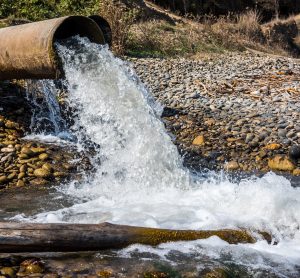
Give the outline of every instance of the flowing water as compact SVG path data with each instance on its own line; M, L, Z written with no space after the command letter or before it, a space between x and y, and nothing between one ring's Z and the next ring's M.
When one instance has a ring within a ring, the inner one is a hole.
M90 158L96 170L93 174L86 173L84 182L72 182L57 189L60 195L73 200L73 205L50 211L43 207L44 212L33 215L21 214L13 218L24 221L49 222L98 223L105 221L113 223L177 229L204 229L243 228L270 232L279 243L275 245L269 245L264 241L259 241L255 244L241 244L232 246L217 238L192 242L186 242L163 244L155 248L138 245L129 247L119 252L119 256L132 257L149 252L165 260L172 261L172 252L178 252L189 260L204 256L216 260L224 260L245 266L260 278L258 270L266 270L275 274L279 277L300 277L300 188L294 188L286 178L270 173L260 178L254 177L233 182L221 173L213 173L195 176L183 167L181 158L170 137L166 132L160 118L161 108L151 97L130 67L122 61L114 57L107 47L90 43L87 39L77 37L56 46L63 63L66 76L64 85L68 92L68 104L75 112L73 124L67 128L57 109L57 104L53 95L56 91L54 84L47 81L42 82L46 87L44 91L51 117L47 116L52 124L52 136L67 132L79 149L85 148L87 141L93 142L97 150L96 155ZM40 121L39 114L34 119Z

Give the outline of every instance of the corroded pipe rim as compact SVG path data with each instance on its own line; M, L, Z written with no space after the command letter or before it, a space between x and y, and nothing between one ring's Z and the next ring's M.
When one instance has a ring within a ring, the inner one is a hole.
M52 57L54 64L56 68L56 74L55 78L57 79L63 77L62 66L59 58L54 46L55 41L66 39L74 35L84 35L88 37L90 41L96 43L101 44L105 44L105 39L102 31L99 24L90 24L96 22L89 17L81 16L66 16L68 17L63 17L61 22L51 30L51 34L48 39L48 52ZM68 30L68 24L72 24L76 23L78 28L72 28Z
M88 17L97 23L96 24L100 27L101 31L102 30L105 41L111 48L112 45L112 39L113 41L112 35L112 31L110 25L107 20L102 17L99 15L92 15Z

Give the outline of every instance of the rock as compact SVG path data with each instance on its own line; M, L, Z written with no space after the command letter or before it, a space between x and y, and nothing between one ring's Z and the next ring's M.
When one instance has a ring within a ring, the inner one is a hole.
M15 172L13 172L7 176L8 181L9 180L13 180L17 175L17 173Z
M290 147L289 153L289 157L294 160L296 160L300 159L300 146L298 145L294 145Z
M0 273L3 275L5 275L5 277L9 277L12 278L16 277L16 271L11 267L4 267L0 269Z
M37 186L43 186L48 184L48 181L42 178L36 178L30 181L30 185Z
M18 180L19 180L25 177L26 173L25 175L25 172L20 172L18 175Z
M192 144L197 146L201 146L205 144L205 139L203 135L200 135L198 136L193 140Z
M17 185L17 187L24 187L25 185L24 181L20 180L18 180Z
M296 170L295 168L292 174L295 176L300 176L300 168L296 168Z
M46 153L42 153L39 155L39 159L43 161L48 159L49 157L50 156Z
M268 161L268 165L271 170L280 171L293 171L295 168L295 166L287 157L278 155Z
M50 174L53 170L53 169L52 165L48 163L44 163L42 167L42 169L44 169L50 172Z
M67 170L71 170L75 168L76 166L72 164L68 163L63 163L62 166Z
M23 147L21 150L21 154L24 156L31 157L35 155L34 152L32 152L30 148L26 147Z
M68 175L66 173L62 172L54 172L53 175L55 177L65 177Z
M9 129L19 129L19 125L16 123L9 120L7 120L5 124L5 127Z
M7 177L3 175L4 176L0 176L0 184L4 184L8 181Z
M33 173L34 175L35 176L39 178L50 178L52 176L50 171L44 168L37 168L39 169L35 169Z
M32 147L31 150L33 153L38 154L44 153L46 150L45 148L39 147Z
M277 150L281 148L281 145L276 143L271 143L273 144L269 144L264 147L264 149L269 150Z
M113 274L113 270L111 269L105 269L103 270L98 270L96 273L98 277L104 278L108 277L112 277L114 276ZM159 276L152 276L155 277L161 277ZM148 277L146 276L144 275L144 277ZM150 277L152 277L151 275Z
M19 159L28 159L29 157L27 154L21 153L18 155Z
M10 141L6 140L1 143L8 146L9 145L13 145L17 142L13 141Z
M27 274L43 273L45 269L43 264L40 260L36 259L30 259L26 260L21 263L19 272Z
M239 163L235 161L231 161L227 163L226 163L224 167L225 170L230 171L234 171L239 169L240 167Z
M19 169L20 172L26 172L27 169L27 165L25 164L23 164Z
M221 268L217 268L215 269L211 271L210 271L203 276L200 277L207 278L229 278L232 276L230 275L229 275L227 271Z
M15 148L11 147L5 147L7 148L3 148L2 147L1 152L7 153L10 153L15 152Z
M278 132L278 136L282 138L285 138L287 133L288 132L284 129L279 129Z

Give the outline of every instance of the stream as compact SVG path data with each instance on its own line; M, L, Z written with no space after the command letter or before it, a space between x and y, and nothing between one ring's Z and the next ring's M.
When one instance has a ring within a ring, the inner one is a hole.
M265 231L271 233L278 244L269 244L261 239L255 244L230 245L216 237L190 242L166 243L156 247L134 245L107 255L117 260L134 260L144 262L151 260L165 261L172 265L191 265L199 271L208 266L225 266L232 265L250 273L248 277L300 277L300 187L293 187L288 179L270 172L262 177L251 176L234 181L225 174L220 172L192 173L184 167L182 159L160 119L162 107L156 103L129 65L114 56L107 47L94 44L83 38L76 37L60 43L56 46L65 71L65 80L61 81L68 92L67 103L74 113L72 124L68 126L57 109L56 95L57 91L53 81L39 81L49 105L49 110L44 116L38 110L34 115L32 126L36 127L42 118L53 124L51 132L44 131L34 129L28 137L46 141L53 138L74 145L80 150L93 146L96 151L90 158L95 171L85 174L83 181L73 181L40 193L20 190L13 198L19 200L23 197L31 203L30 208L25 201L21 207L15 207L14 201L4 204L4 220L49 223L96 223L107 222L148 227L178 229L205 229L242 228L252 231Z

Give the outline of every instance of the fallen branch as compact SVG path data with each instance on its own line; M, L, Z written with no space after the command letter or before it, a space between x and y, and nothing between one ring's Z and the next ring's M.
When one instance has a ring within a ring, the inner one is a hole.
M84 224L39 224L17 223L5 223L0 223L0 253L41 252L61 252L84 251L93 251L114 248L122 248L137 243L155 246L161 243L176 241L184 241L201 239L205 239L213 236L217 236L230 244L247 243L253 243L257 240L251 234L244 230L222 230L202 231L157 229L127 226L104 223L96 225ZM272 240L268 234L261 233L262 237L269 241Z

